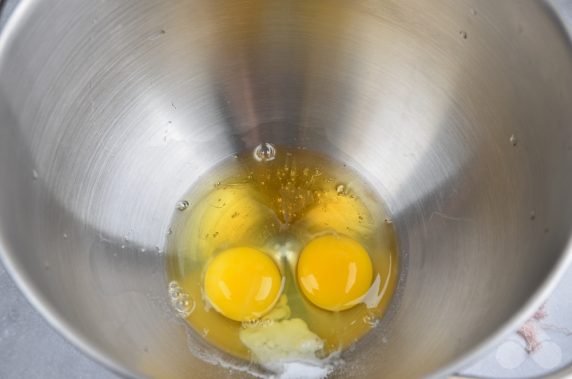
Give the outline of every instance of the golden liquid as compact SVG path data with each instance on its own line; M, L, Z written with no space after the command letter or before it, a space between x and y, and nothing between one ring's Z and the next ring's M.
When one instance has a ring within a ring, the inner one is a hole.
M206 265L214 255L231 247L247 246L254 247L272 256L277 263L285 280L284 293L292 313L291 318L299 318L305 321L311 331L324 341L323 355L346 348L371 330L387 309L398 279L398 259L394 230L378 197L356 173L342 164L321 155L304 150L279 147L275 151L247 152L224 161L192 188L185 198L189 205L185 210L176 213L168 243L168 275L175 284L177 294L182 291L185 299L179 308L192 328L214 346L237 357L249 359L250 354L239 338L241 323L226 318L210 307L202 291L203 276ZM299 290L296 278L296 264L299 252L309 241L323 234L337 234L349 237L360 243L369 253L372 263L378 300L337 312L323 310L310 303Z

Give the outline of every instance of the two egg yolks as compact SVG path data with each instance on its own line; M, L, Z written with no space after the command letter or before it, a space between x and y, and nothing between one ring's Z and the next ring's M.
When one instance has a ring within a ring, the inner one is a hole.
M211 305L220 313L230 319L241 322L255 320L267 313L273 308L283 289L283 281L281 273L274 260L268 255L256 249L248 247L238 247L226 250L214 257L207 267L204 278L204 291ZM297 265L296 275L300 289L307 299L320 308L331 311L341 311L352 307L360 302L371 285L373 273L371 261L367 252L359 243L347 237L323 236L313 240L305 246L300 255Z

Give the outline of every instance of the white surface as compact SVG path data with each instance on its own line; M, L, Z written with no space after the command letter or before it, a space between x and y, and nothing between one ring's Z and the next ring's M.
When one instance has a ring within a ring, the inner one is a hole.
M572 270L569 270L557 288L547 301L545 306L546 316L543 320L530 322L537 334L540 344L535 352L527 353L525 340L519 335L515 333L509 337L480 361L464 371L464 374L472 376L498 378L519 378L542 375L572 361Z

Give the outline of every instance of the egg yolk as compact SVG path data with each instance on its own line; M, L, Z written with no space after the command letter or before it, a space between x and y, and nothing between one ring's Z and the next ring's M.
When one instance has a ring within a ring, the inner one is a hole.
M305 246L301 253L297 266L297 277L300 288L307 299L320 308L331 311L339 311L351 308L360 302L371 286L373 273L371 260L366 250L357 242L347 237L329 236L323 236L313 240Z
M256 320L271 310L278 299L282 288L282 276L275 262L266 254L253 248L245 247L239 247L224 251L214 257L207 267L204 278L204 290L210 304L220 313L230 319L241 322Z

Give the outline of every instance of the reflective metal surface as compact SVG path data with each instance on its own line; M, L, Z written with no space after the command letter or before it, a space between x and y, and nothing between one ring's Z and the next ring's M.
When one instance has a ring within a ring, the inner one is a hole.
M347 364L332 376L405 378L452 373L498 336L524 317L551 287L570 258L566 248L572 224L572 128L572 64L569 43L548 6L539 1L446 1L319 0L104 1L28 0L19 7L0 40L0 244L3 261L27 296L62 333L97 359L125 375L159 378L217 378L229 374L228 369L201 361L188 351L206 348L188 336L167 305L162 249L176 201L197 179L223 158L263 142L298 145L322 151L356 166L387 201L399 232L404 270L400 305L390 320L345 357Z

